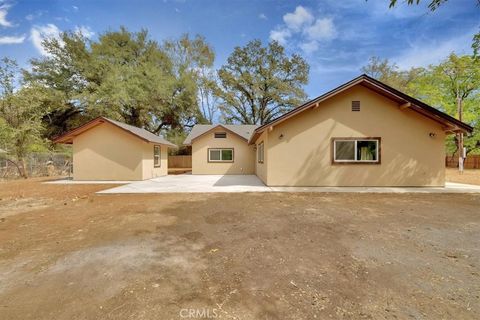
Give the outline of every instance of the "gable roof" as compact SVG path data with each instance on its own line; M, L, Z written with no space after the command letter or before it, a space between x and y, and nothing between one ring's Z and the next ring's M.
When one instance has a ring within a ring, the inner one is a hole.
M451 116L416 99L393 88L363 73L362 75L320 96L305 103L275 119L257 128L254 134L249 141L251 143L257 139L264 130L280 123L308 109L316 107L325 100L356 85L361 85L370 89L397 102L401 106L405 106L418 113L435 121L444 125L444 130L448 132L472 132L473 128L467 124L460 121Z
M191 131L188 135L183 143L185 145L190 145L193 140L217 128L222 128L235 134L248 142L258 125L223 125L219 124L215 125L206 125L198 124L193 127Z
M175 148L178 146L168 141L162 137L154 134L144 129L140 128L117 121L103 117L98 117L88 122L83 125L72 130L52 140L56 143L61 143L70 144L73 142L73 138L94 127L103 123L107 122L112 124L128 133L133 135L140 139L145 141L164 145Z

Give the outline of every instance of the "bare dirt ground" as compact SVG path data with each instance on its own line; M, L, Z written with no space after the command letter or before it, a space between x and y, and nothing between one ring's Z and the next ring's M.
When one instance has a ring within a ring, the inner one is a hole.
M480 169L470 169L464 170L463 174L459 173L458 169L454 168L447 168L446 171L446 180L450 182L464 183L467 184L480 185Z
M36 181L0 182L0 319L182 319L203 318L241 319L477 319L480 312L480 196L472 194L277 194L273 193L239 194L97 195L93 192L113 185L43 185Z

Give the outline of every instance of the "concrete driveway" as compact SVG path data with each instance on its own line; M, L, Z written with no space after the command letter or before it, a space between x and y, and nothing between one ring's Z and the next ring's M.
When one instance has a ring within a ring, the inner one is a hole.
M127 193L206 193L229 192L324 192L341 193L345 192L364 193L480 193L480 186L454 183L446 183L446 187L336 187L267 187L256 175L198 175L184 174L182 175L170 175L143 181L138 181L117 187L98 192L102 194Z
M183 174L181 175L170 175L143 181L134 182L129 184L98 192L106 194L113 193L188 193L223 192L265 192L272 191L269 187L265 186L263 182L255 175L199 175Z

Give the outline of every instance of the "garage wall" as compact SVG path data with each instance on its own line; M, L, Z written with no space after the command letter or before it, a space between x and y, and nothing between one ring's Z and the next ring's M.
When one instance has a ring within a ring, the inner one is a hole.
M143 180L142 160L144 149L148 144L119 128L107 122L105 122L85 132L73 139L73 174L74 180Z
M197 138L192 141L192 174L254 174L255 170L255 155L254 146L248 145L247 141L237 135L225 130L221 128L217 128ZM222 163L214 162L208 162L208 148L234 148L234 161ZM218 139L214 138L214 132L227 132L227 137L223 139Z
M360 85L358 85L321 103L318 108L308 110L276 126L268 135L267 181L269 186L443 186L445 182L445 151L444 147L445 135L439 124L409 109L401 110L395 102ZM381 137L381 164L354 164L336 165L331 163L332 152L331 137ZM351 112L351 103L354 99L361 102L361 112ZM264 175L257 165L259 176ZM430 133L435 133L435 137L429 137Z

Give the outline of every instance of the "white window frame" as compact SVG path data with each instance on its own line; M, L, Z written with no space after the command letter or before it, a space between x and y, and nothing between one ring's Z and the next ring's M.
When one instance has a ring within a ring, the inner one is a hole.
M154 145L153 156L153 160L154 168L158 168L161 167L161 145ZM160 154L156 155L156 151L157 147L159 151L159 153ZM158 158L158 164L154 163L156 162L156 158Z
M380 164L380 148L381 138L333 138L333 163L349 163L354 164L363 163ZM357 157L358 157L357 146L359 141L371 141L376 142L376 155L375 160L358 160ZM354 159L350 160L336 159L336 141L341 142L354 142Z
M234 148L209 148L207 152L208 162L212 162L217 163L221 162L226 163L230 163L234 162ZM225 150L231 150L232 152L232 160L223 160L222 157L222 151ZM210 156L211 155L211 151L220 151L220 160L212 160Z

